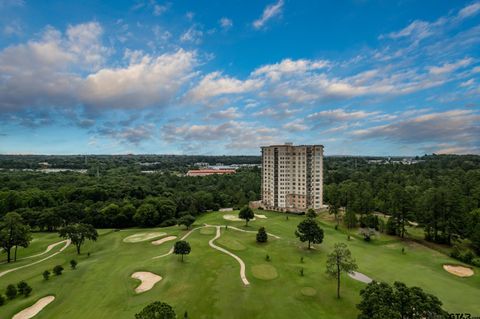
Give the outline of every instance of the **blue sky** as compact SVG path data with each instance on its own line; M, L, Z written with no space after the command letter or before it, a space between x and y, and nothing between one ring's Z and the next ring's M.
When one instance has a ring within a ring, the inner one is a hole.
M302 1L284 0L262 1L54 1L0 0L0 154L115 154L138 153L199 154L259 154L259 146L284 142L324 144L327 155L421 155L427 153L480 153L480 1L423 0L382 1L366 0L336 1Z

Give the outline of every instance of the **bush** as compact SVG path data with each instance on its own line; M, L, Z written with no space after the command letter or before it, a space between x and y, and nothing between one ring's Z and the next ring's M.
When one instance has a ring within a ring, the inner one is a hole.
M5 302L5 297L4 296L0 294L0 306L2 306Z
M268 238L268 236L266 231L264 227L260 227L262 228L259 228L258 233L256 235L256 241L259 243L263 243L267 242Z
M53 269L53 273L57 276L61 275L64 269L61 265L56 265Z
M9 284L6 289L6 293L5 293L8 299L10 300L14 299L17 295L17 289L13 284Z
M45 280L49 280L50 275L50 271L46 270L45 270L42 275L44 279Z
M478 256L477 258L473 258L471 262L471 264L477 267L480 267L480 259Z
M387 222L386 225L386 233L389 235L396 235L397 233L397 227L396 223L392 217L390 217Z
M76 260L72 259L70 262L70 265L72 269L76 269L77 264L78 264Z
M20 281L17 285L18 292L20 295L24 295L26 297L31 293L32 289L25 281Z
M140 313L136 314L135 313L135 318L138 319L149 319L153 318L166 319L175 319L176 315L172 307L166 303L158 301L152 303L144 308L143 309Z

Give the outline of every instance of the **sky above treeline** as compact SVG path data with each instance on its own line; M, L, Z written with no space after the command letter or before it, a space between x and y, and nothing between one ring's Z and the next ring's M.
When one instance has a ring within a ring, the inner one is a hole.
M436 153L480 154L480 1L422 0L346 0L332 1L254 0L130 1L0 0L0 154L115 154L138 153L177 154L260 154L259 146L287 142L298 144L324 144L326 155L417 155Z

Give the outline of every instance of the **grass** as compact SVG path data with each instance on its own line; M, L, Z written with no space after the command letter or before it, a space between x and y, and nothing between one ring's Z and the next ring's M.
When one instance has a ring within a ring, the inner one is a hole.
M325 233L324 243L309 251L294 235L295 228L303 217L290 215L288 221L283 214L265 211L258 211L269 218L252 221L246 228L243 222L224 221L222 213L214 212L200 216L193 228L204 224L229 225L252 231L264 225L269 233L280 235L280 239L269 238L266 244L256 244L255 233L246 233L222 227L221 236L217 243L242 258L246 265L246 274L251 286L245 288L240 279L238 262L229 256L209 247L208 242L214 235L213 228L196 230L186 239L191 245L192 251L181 264L179 256L172 255L158 259L151 258L167 253L174 241L155 246L148 242L124 243L123 238L140 233L162 232L180 237L187 232L183 226L151 229L131 229L115 232L104 230L96 242L87 242L82 249L82 255L77 256L73 245L61 253L39 264L10 273L0 278L0 292L9 284L25 280L33 287L32 295L26 298L19 297L0 307L1 318L9 318L43 296L54 295L55 300L34 319L77 318L101 318L130 319L150 302L161 300L172 305L180 317L186 310L192 318L357 318L356 306L360 300L359 292L366 285L342 275L341 300L336 300L336 282L325 274L326 257L336 242L343 242L348 245L359 266L359 271L374 279L392 283L397 280L420 287L438 296L449 312L468 312L476 316L480 315L480 269L474 267L475 275L468 278L455 277L443 270L442 264L459 263L440 252L415 242L384 235L368 243L352 230L352 241L347 240L346 229L335 230L332 220L320 220ZM139 282L129 277L135 271L149 271L164 277L152 290L137 295L134 290ZM56 234L36 233L31 248L19 249L18 258L43 252L47 245L60 240ZM60 263L66 269L61 276L52 276L49 281L43 281L42 272ZM13 265L0 264L0 272L34 261L58 251L64 245L60 245L44 256L19 261ZM259 273L271 275L272 267L277 276L271 280L257 279ZM78 261L77 270L72 270L68 264L72 258ZM272 258L268 263L264 258L267 254ZM246 247L242 251L231 247ZM304 277L298 273L304 268ZM402 246L406 253L401 253Z

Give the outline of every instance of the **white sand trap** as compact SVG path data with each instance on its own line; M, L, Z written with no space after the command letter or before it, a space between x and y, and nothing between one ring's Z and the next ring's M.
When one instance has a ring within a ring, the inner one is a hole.
M351 278L364 283L368 283L367 284L373 281L372 279L365 275L361 273L354 271L353 272L348 274Z
M162 232L151 232L149 233L138 233L127 237L122 240L125 242L130 243L134 243L146 241L154 238L159 237L166 235L166 233Z
M165 242L173 240L177 238L177 236L167 236L169 237L165 237L161 239L154 241L152 241L152 244L155 245L160 245L164 243Z
M55 297L53 296L47 296L40 299L34 304L30 307L26 308L13 316L12 319L28 319L32 318L40 312L44 308L49 304L54 301Z
M225 220L234 221L245 221L244 219L240 219L237 215L228 214L224 214L226 215L223 215L223 217ZM250 221L254 221L256 219L254 218L252 219L250 219Z
M265 215L259 214L255 214L255 217L261 219L267 219L267 216Z
M452 274L461 277L469 277L474 275L474 272L472 268L456 265L443 265L443 269Z
M154 285L158 282L162 280L162 277L150 272L136 272L131 275L132 278L137 279L141 281L141 283L135 290L136 293L141 293L149 290L153 288Z

